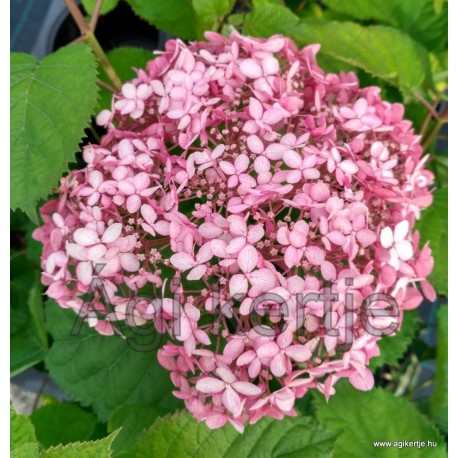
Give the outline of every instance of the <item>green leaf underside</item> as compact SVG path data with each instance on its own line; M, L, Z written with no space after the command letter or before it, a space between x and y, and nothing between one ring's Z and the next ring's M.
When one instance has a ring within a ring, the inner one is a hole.
M157 334L134 337L138 349L131 348L128 341L119 336L108 337L100 335L83 323L78 336L70 336L77 317L73 311L62 309L50 300L47 305L47 327L53 337L54 342L45 360L51 376L65 393L73 400L80 402L84 406L91 406L102 421L106 420L117 410L124 405L137 403L156 406L171 412L183 404L172 395L173 386L170 381L169 373L158 364L155 351L141 347L150 344L152 340L157 343L156 350L164 344L163 339L157 340Z
M289 36L293 27L299 23L299 18L290 10L278 4L265 3L261 5L257 5L245 16L244 27L244 33L247 35L252 35L257 37L266 38L274 34L282 34Z
M350 22L303 20L294 30L293 34L295 39L300 46L315 43L320 43L322 52L349 64L353 65L400 88L406 96L431 79L428 56L425 50L408 36L396 29L386 26L370 26L366 27Z
M96 102L97 94L95 58L89 48L82 42L64 47L40 61L33 56L21 53L11 53L11 96L10 100L11 116L10 132L11 136L11 208L22 208L33 220L37 221L34 205L37 199L46 197L53 187L57 185L61 176L68 168L68 162L72 160Z
M434 260L434 269L428 279L433 285L438 293L446 296L448 292L448 188L445 187L438 190L433 194L433 202L431 206L422 212L420 220L416 224L415 228L419 230L421 238L422 245L428 242L431 249Z
M448 427L448 306L442 305L438 310L438 318L436 368L434 392L431 398L431 412L442 430L447 431Z
M106 14L113 10L117 5L119 2L119 0L103 0L101 10L100 8L100 13L101 15ZM91 16L94 10L97 0L82 0L82 3L86 12L89 16Z
M190 1L186 0L151 1L137 0L127 0L133 10L138 16L160 29L184 39L192 39L196 38L196 15Z
M287 417L280 421L269 418L264 418L254 425L247 426L243 434L238 433L230 424L216 430L209 429L204 423L198 422L187 412L179 412L169 416L158 418L151 428L142 435L137 447L137 456L160 458L183 458L193 456L201 458L221 458L238 457L269 458L282 457L321 458L330 457L336 433L328 431L309 417Z
M326 427L341 432L336 441L336 446L333 457L338 458L381 457L391 458L400 457L433 458L446 457L445 445L436 428L417 409L414 405L405 398L396 397L391 393L378 388L367 392L359 391L347 384L339 383L336 387L336 394L330 398L329 404L320 396L315 397L315 405L318 420ZM428 440L437 443L437 447L410 448L384 447L375 447L373 442L382 441L400 442L405 441L423 441L427 444Z
M16 449L26 444L32 443L36 443L36 438L34 428L30 418L26 416L21 414L17 414L14 409L10 408L10 450Z
M152 406L136 404L132 405L127 405L119 409L108 422L108 431L112 432L120 428L121 429L112 446L114 457L125 457L130 456L134 453L133 449L139 436L143 431L151 426L156 418L164 414L165 410Z
M197 28L199 37L202 38L205 31L217 31L222 20L226 15L230 13L234 5L234 0L192 0L192 4L197 16Z
M434 0L353 0L350 2L339 0L324 0L324 3L333 10L350 16L362 21L377 20L396 27L407 34L430 50L445 49L447 41L448 6L445 2L445 7L440 11L435 10Z
M42 289L38 273L24 255L14 256L11 262L10 299L11 322L10 353L10 376L16 375L42 361L47 351L47 337L42 318Z
M81 441L85 441L90 439L94 430L97 420L94 414L87 412L72 404L66 403L50 403L33 412L31 419L35 427L35 431L38 441L45 447L55 446L61 444L67 444L71 442Z
M352 2L347 2L340 0L323 0L323 3L331 9L339 13L346 14L356 19L364 21L373 19L392 24L394 22L393 11L394 4L396 0L372 0L369 2L365 0L352 0Z
M111 458L112 455L111 450L111 445L118 432L117 431L102 439L89 442L76 442L66 445L61 445L49 448L40 454L40 458Z
M120 430L115 431L108 436L102 439L89 442L75 442L65 445L61 444L41 451L35 433L34 427L30 418L24 415L17 414L14 409L10 408L10 457L15 458L111 458L112 454L111 449L111 445ZM65 423L68 418L60 417L60 421ZM72 406L66 404L67 408ZM71 426L67 423L67 427Z

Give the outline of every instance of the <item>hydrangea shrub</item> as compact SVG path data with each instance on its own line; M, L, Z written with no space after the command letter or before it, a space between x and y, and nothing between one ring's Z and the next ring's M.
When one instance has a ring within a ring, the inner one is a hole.
M370 390L375 382L368 361L379 354L377 343L383 336L372 329L386 327L394 317L375 312L369 327L365 299L377 295L394 299L398 307L397 320L401 322L404 311L418 307L424 295L432 301L436 294L427 279L434 265L429 245L422 246L413 224L432 201L433 174L426 169L419 138L404 115L404 105L383 100L378 86L361 88L355 73L326 74L316 63L317 44L299 50L291 40L279 35L261 40L232 33L229 38L208 31L205 42L168 41L165 49L113 98L112 109L102 111L96 121L108 129L100 144L87 145L83 151L86 168L72 171L61 181L59 197L46 203L40 211L44 223L33 235L43 244L42 281L47 287L46 294L61 306L83 314L91 327L108 336L118 332L116 321L123 320L135 327L152 321L158 332L169 334L170 340L158 353L159 363L169 371L177 395L196 418L215 429L229 422L239 430L267 415L276 419L295 415L294 402L313 388L330 397L339 378L347 378L356 390ZM385 310L387 301L377 300L373 305L378 312ZM331 301L320 300L330 287Z

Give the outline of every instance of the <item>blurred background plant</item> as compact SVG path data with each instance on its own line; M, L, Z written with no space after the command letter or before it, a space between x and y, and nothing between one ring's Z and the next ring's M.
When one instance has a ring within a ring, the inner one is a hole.
M29 419L12 412L14 454L76 456L82 453L119 456L220 456L227 452L247 457L257 442L256 456L369 456L398 456L396 449L372 447L373 440L432 440L438 443L436 448L406 449L403 456L444 456L447 437L447 208L448 204L447 115L447 44L448 2L443 0L285 0L234 1L230 0L103 0L83 0L81 5L72 0L48 2L44 11L42 1L12 0L12 50L32 53L12 53L11 110L11 370L14 408L30 414ZM161 49L167 39L174 36L186 40L202 39L206 29L227 35L234 30L261 38L281 33L292 38L299 46L320 42L319 64L326 72L355 71L364 86L379 85L386 100L403 102L428 157L427 165L436 175L434 202L418 223L423 243L429 240L436 263L431 279L439 295L435 304L425 300L420 309L408 312L401 331L381 342L381 355L372 362L378 389L366 393L342 386L328 404L310 393L300 402L300 416L277 422L266 419L247 429L242 439L228 427L212 432L183 413L170 414L180 407L164 370L158 366L154 352L135 352L119 337L104 338L84 327L78 336L69 336L75 316L46 300L39 278L40 245L30 237L38 222L37 207L51 194L64 172L82 165L80 146L98 139L103 132L94 124L94 117L101 109L110 107L112 95L124 81L136 76L132 68L142 68L152 57L151 50ZM42 84L34 84L37 74Z

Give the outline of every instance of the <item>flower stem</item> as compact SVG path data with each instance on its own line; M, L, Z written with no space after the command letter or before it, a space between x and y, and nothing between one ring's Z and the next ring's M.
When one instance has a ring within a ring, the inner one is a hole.
M425 150L427 149L430 144L435 138L443 124L447 123L448 117L448 110L446 110L434 123L433 125L422 141L422 145Z
M81 33L82 39L87 42L98 59L108 77L117 91L121 90L122 83L119 77L109 61L106 55L94 34L94 32L86 21L78 6L74 0L64 0L70 13L78 27Z
M89 31L86 36L86 40L91 47L94 53L99 60L105 72L109 78L113 85L116 90L119 91L121 90L122 83L114 68L113 68L106 55L92 31Z

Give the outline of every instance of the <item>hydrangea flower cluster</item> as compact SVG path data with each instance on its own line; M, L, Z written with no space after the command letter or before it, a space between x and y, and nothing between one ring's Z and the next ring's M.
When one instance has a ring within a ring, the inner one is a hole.
M91 310L85 310L87 323L103 334L114 335L116 319L138 326L152 321L159 332L170 334L171 340L157 353L160 364L170 372L175 391L195 417L213 429L230 422L239 430L267 415L278 419L295 414L294 403L313 387L329 398L338 379L346 377L355 388L368 391L375 383L367 363L379 353L377 342L382 336L369 332L363 321L364 299L375 292L395 298L402 312L419 306L423 294L432 301L436 293L426 278L434 267L429 246L419 247L419 234L412 229L422 210L431 204L432 173L424 168L426 159L410 121L403 119L403 105L382 100L379 87L360 88L355 73L325 74L316 63L317 44L298 50L291 40L277 35L263 41L233 33L228 39L215 33L206 33L207 42L186 43L171 39L164 50L114 97L112 109L101 112L96 121L108 129L100 144L84 147L85 169L73 171L61 181L60 197L45 204L41 210L44 223L33 235L43 243L42 280L50 297L78 313L84 309L86 294L91 293ZM335 294L327 309L321 300L302 300L309 293L321 295L330 284ZM383 327L388 318L380 316L371 322ZM159 291L161 297L146 298L147 291ZM381 300L374 307L384 308Z

